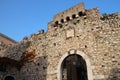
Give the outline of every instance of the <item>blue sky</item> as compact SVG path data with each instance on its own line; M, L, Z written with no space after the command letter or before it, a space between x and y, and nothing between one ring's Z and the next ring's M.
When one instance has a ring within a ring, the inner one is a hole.
M47 26L48 22L52 21L53 16L58 13L63 11L81 2L84 2L86 10L87 9L98 7L100 11L101 14L106 13L110 14L108 13L120 12L120 0L0 0L0 33L2 33L17 41L20 41L24 38L22 37L28 36L29 38L30 34L37 33L41 29L45 29L43 30L47 31Z

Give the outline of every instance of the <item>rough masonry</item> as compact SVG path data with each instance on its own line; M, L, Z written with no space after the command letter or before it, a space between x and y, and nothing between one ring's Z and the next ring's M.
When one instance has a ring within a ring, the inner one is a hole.
M60 13L55 15L52 21L48 23L48 28L47 32L44 32L44 30L40 30L38 34L31 34L30 38L25 37L22 41L15 45L2 49L1 48L0 55L2 57L6 57L13 60L20 61L22 57L23 56L27 54L27 52L29 52L35 50L35 54L36 56L31 58L31 54L27 59L30 61L26 61L23 66L18 69L13 65L8 64L6 60L5 62L7 63L2 63L6 65L4 68L0 63L0 75L0 80L7 80L11 78L11 77L15 80L80 80L78 79L87 80L120 80L120 13L106 14L100 15L98 8L94 8L87 10L85 9L84 4L85 3L81 3L68 9Z

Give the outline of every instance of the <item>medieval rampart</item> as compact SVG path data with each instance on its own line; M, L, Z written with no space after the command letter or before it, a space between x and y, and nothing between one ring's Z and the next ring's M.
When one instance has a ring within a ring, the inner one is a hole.
M54 19L48 25L48 31L44 33L44 30L40 30L38 34L32 34L29 38L25 37L18 45L11 47L7 48L6 50L2 50L0 51L0 55L2 58L5 57L11 58L8 60L15 60L14 63L19 64L17 62L21 62L21 64L19 63L20 67L14 65L6 64L4 64L8 62L6 60L5 63L1 62L1 63L6 65L6 67L3 67L3 65L0 65L0 78L3 80L7 77L11 76L15 78L15 80L68 80L71 78L78 79L95 80L119 80L120 78L120 25L120 14L118 13L111 14L107 15L106 14L102 15L99 14L99 10L96 8L85 10L84 7L83 3L80 3L80 4L54 16ZM76 67L77 67L83 70L76 70ZM69 73L75 73L70 77L72 75L70 74L66 74ZM80 76L76 78L76 75ZM78 75L75 71L77 71ZM81 74L84 73L84 75ZM70 64L67 63L72 63Z

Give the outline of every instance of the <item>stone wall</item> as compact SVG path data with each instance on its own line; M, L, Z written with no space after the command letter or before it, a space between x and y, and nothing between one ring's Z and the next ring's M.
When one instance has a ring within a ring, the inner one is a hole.
M4 56L17 60L19 60L23 53L23 52L33 50L35 49L35 53L37 56L32 60L34 61L26 63L22 68L19 72L16 68L11 68L6 71L8 72L1 72L1 80L6 76L9 75L14 76L15 80L60 80L60 69L59 69L61 61L65 55L75 54L78 52L82 52L78 55L80 55L84 58L87 63L88 74L90 71L92 71L90 75L89 73L88 75L88 79L91 80L119 80L120 78L120 27L120 14L116 13L117 14L103 15L100 16L98 8L94 8L89 10L85 10L84 14L77 16L72 17L70 20L56 24L55 21L59 19L62 19L62 17L58 17L58 18L55 17L53 21L49 23L47 33L42 30L40 30L38 34L32 34L30 38L26 38L17 45L13 47L5 49L0 52L2 58ZM82 6L82 10L84 10L83 8Z
M64 19L62 20L66 21L66 17L68 17L72 18L72 15L76 14L77 16L79 12L85 12L84 3L80 3L80 4L73 6L75 7L69 8L69 9L57 14L57 15L54 16L54 21L57 21L62 22L59 20Z

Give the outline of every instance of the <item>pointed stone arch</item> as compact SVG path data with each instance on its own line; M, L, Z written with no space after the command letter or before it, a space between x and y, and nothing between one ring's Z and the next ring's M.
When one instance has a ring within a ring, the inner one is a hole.
M65 58L69 56L69 55L76 54L81 56L81 58L82 56L84 60L85 60L87 68L87 72L88 80L93 80L93 77L91 65L89 58L84 52L77 50L71 50L67 52L61 57L61 58L58 64L58 71L57 69L58 75L57 73L58 80L62 80L62 64Z

